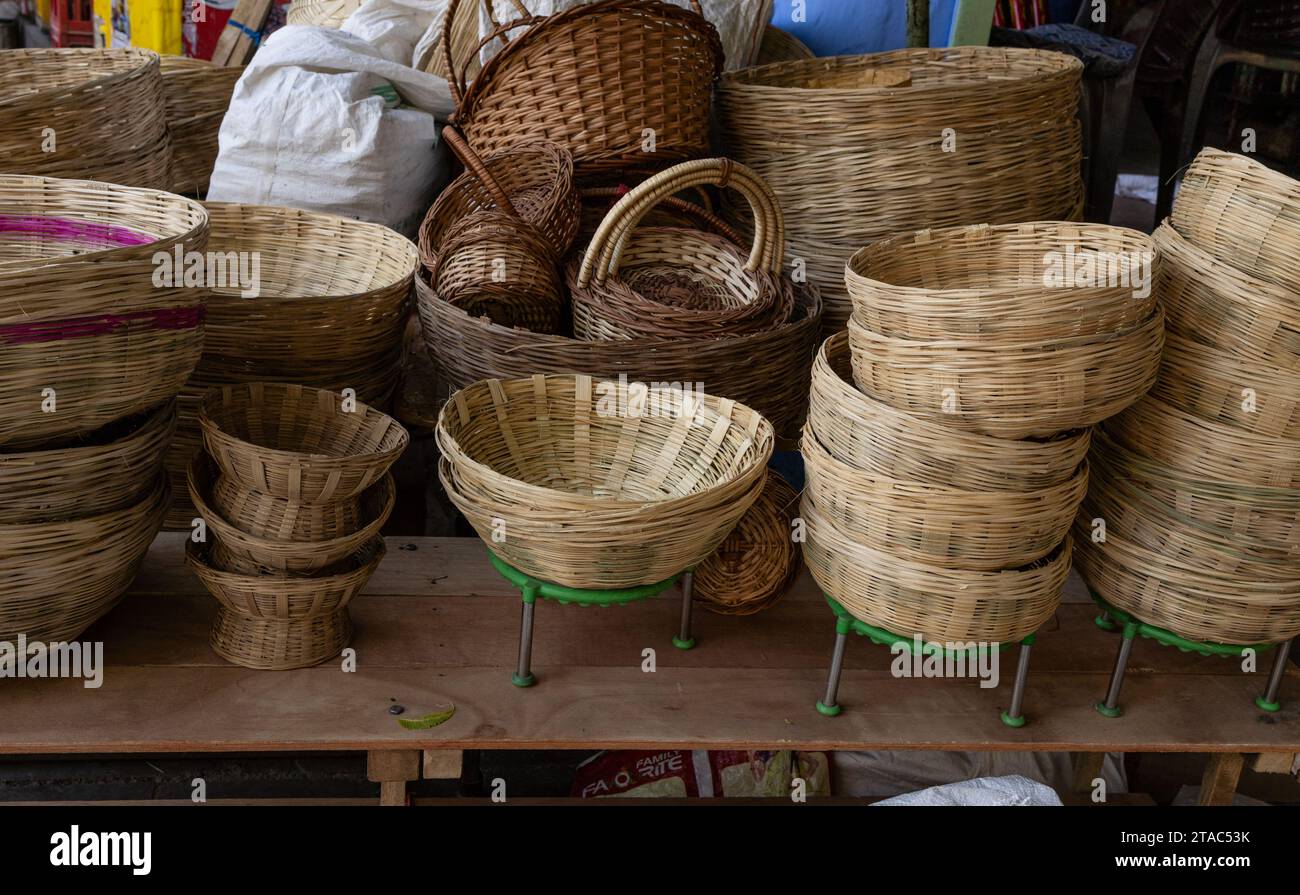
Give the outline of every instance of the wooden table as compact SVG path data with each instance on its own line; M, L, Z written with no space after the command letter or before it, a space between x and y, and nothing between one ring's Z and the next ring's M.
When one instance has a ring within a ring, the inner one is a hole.
M216 604L183 565L183 535L163 534L155 542L125 603L80 638L105 642L104 686L91 690L74 680L0 680L0 754L366 750L386 803L404 802L405 780L458 775L461 749L730 748L1005 750L1051 750L1093 754L1115 751L1215 753L1206 777L1207 798L1230 798L1243 753L1262 753L1270 765L1285 766L1300 749L1300 676L1292 669L1282 687L1283 711L1268 716L1254 706L1269 666L1265 656L1256 674L1242 674L1238 660L1200 657L1140 640L1135 647L1118 720L1102 718L1092 707L1104 694L1119 635L1100 631L1081 581L1072 577L1060 612L1043 629L1034 648L1025 706L1029 725L1015 730L1000 723L1015 671L1015 650L1004 656L998 689L981 689L974 680L896 678L890 674L891 652L857 637L849 643L840 695L844 713L831 719L816 712L834 637L833 615L806 573L777 607L751 617L724 617L696 609L697 648L684 652L671 646L681 602L675 590L640 603L608 608L538 603L533 657L538 684L528 690L511 686L520 614L520 595L492 570L477 539L390 538L388 556L363 595L354 601L356 671L344 672L338 659L303 671L263 672L232 666L211 653L207 639ZM406 731L388 711L394 699L414 718L455 704L455 716L432 730ZM644 650L654 649L657 671L643 672Z

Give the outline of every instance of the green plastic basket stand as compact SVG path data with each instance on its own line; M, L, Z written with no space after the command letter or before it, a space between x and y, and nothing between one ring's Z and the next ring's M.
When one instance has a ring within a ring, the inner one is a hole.
M649 598L669 589L681 579L683 595L679 633L673 636L673 645L680 649L692 649L695 645L693 634L693 569L658 582L630 588L611 590L583 589L572 588L534 578L503 561L493 551L488 551L489 560L497 572L520 590L522 597L522 612L520 642L516 669L510 678L516 687L530 687L537 682L531 670L531 659L535 606L538 598L549 599L562 604L576 604L582 606L616 606Z
M1256 706L1267 713L1281 710L1278 696L1292 641L1258 644L1229 644L1189 640L1171 631L1141 621L1130 614L1111 605L1094 590L1090 589L1090 594L1101 610L1094 623L1104 631L1120 631L1121 641L1105 698L1094 706L1097 712L1108 718L1115 718L1124 714L1119 699L1128 663L1135 639L1140 636L1166 646L1172 646L1184 652L1194 652L1204 656L1223 656L1240 657L1247 649L1260 653L1277 647L1264 695L1255 698Z
M836 617L836 636L824 698L816 702L816 710L823 715L833 717L841 713L842 708L837 701L838 692L848 634L853 633L866 637L874 643L893 647L899 644L909 652L914 652L915 646L912 640L874 626L855 618L834 599L824 594L826 600ZM999 714L1004 725L1015 728L1023 727L1027 722L1023 712L1023 701L1027 680L1031 650L1037 633L1031 633L1019 641L1019 655L1011 702L1008 709ZM943 649L945 655L955 654L955 650ZM998 643L996 649L1000 652L1007 645Z

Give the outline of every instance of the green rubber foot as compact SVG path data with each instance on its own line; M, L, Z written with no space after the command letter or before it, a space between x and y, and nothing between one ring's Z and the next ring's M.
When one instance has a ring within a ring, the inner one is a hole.
M818 700L816 704L817 711L827 717L834 717L841 713L842 708L839 704L827 706L822 701Z
M511 683L517 687L524 688L533 686L536 681L535 675L529 673L526 677L521 677L516 673L512 673L511 678Z
M1114 631L1117 627L1114 621L1102 615L1097 615L1094 620L1097 627L1106 631Z
M1261 696L1255 698L1255 704L1262 710L1268 712L1276 712L1280 710L1281 706L1279 702L1270 702Z
M678 636L674 635L672 639L673 645L677 648L683 650L691 650L696 644L696 640L693 638L683 640Z
M1007 726L1014 728L1019 728L1025 726L1026 720L1024 715L1013 717L1006 712L1004 710L1001 714L1001 721Z
M1095 709L1104 716L1110 718L1118 717L1122 715L1122 707L1116 706L1113 708L1106 706L1104 702L1099 702L1095 704Z

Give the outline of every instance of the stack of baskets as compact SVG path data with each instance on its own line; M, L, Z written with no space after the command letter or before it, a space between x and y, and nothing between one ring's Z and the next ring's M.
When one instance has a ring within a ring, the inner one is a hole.
M901 637L953 643L1018 641L1035 631L1055 610L1071 560L1070 527L1087 490L1089 426L1139 400L1156 379L1164 322L1153 293L1138 284L1048 280L1043 271L1057 257L1137 260L1149 272L1153 257L1150 238L1118 228L1067 223L1034 223L925 231L880 241L853 255L844 274L855 308L848 332L829 339L814 365L812 398L802 446L809 483L804 494L805 559L822 589L857 619Z
M891 235L924 227L1077 218L1082 211L1081 146L1076 110L1082 65L1073 57L1043 51L959 46L947 49L911 49L871 55L780 62L724 74L718 88L718 116L726 153L753 168L772 185L786 212L790 256L801 260L826 299L826 332L842 329L853 307L842 285L843 264L860 246Z
M194 455L188 474L188 490L205 525L187 545L187 561L220 604L211 639L214 651L231 662L253 668L282 669L314 665L340 652L353 633L347 604L361 590L385 553L380 531L395 502L395 486L388 470L410 440L402 426L379 411L331 392L291 384L253 383L212 389L203 400L200 415L205 451Z
M186 468L199 445L198 406L207 391L216 386L257 381L296 383L338 392L348 389L362 402L385 407L394 392L400 371L403 333L409 313L411 284L418 261L415 247L401 235L380 225L289 208L207 202L211 225L210 247L227 272L224 282L214 282L210 298L202 357L182 393L178 434L166 461L173 483L173 502L165 527L188 531L194 515L185 486Z
M211 175L218 153L218 133L236 83L243 72L243 66L217 66L209 61L181 56L164 56L161 60L161 72L164 91L167 124L172 144L171 190L178 193L203 195L207 192Z
M92 182L0 175L0 641L72 639L112 607L125 591L159 526L169 497L162 459L175 426L175 397L200 355L205 292L157 275L156 252L171 257L175 250L202 250L207 238L207 216L200 205L167 193Z
M1093 590L1111 605L1190 640L1230 644L1278 643L1300 632L1300 447L1300 279L1293 259L1300 240L1300 184L1243 157L1207 148L1187 170L1172 216L1154 234L1162 256L1159 284L1170 327L1159 381L1149 397L1108 423L1093 449L1094 481L1078 521L1078 566Z
M159 57L150 51L135 49L85 49L13 49L0 54L0 173L31 174L102 181L117 184L162 189L171 188L171 151Z

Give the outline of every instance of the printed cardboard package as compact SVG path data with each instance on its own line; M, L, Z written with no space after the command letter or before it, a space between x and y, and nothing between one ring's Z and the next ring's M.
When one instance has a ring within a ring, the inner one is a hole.
M584 762L576 772L570 795L583 798L629 797L646 798L723 797L791 797L796 780L802 781L802 794L807 797L824 796L830 792L827 754L821 752L716 750L603 751Z

